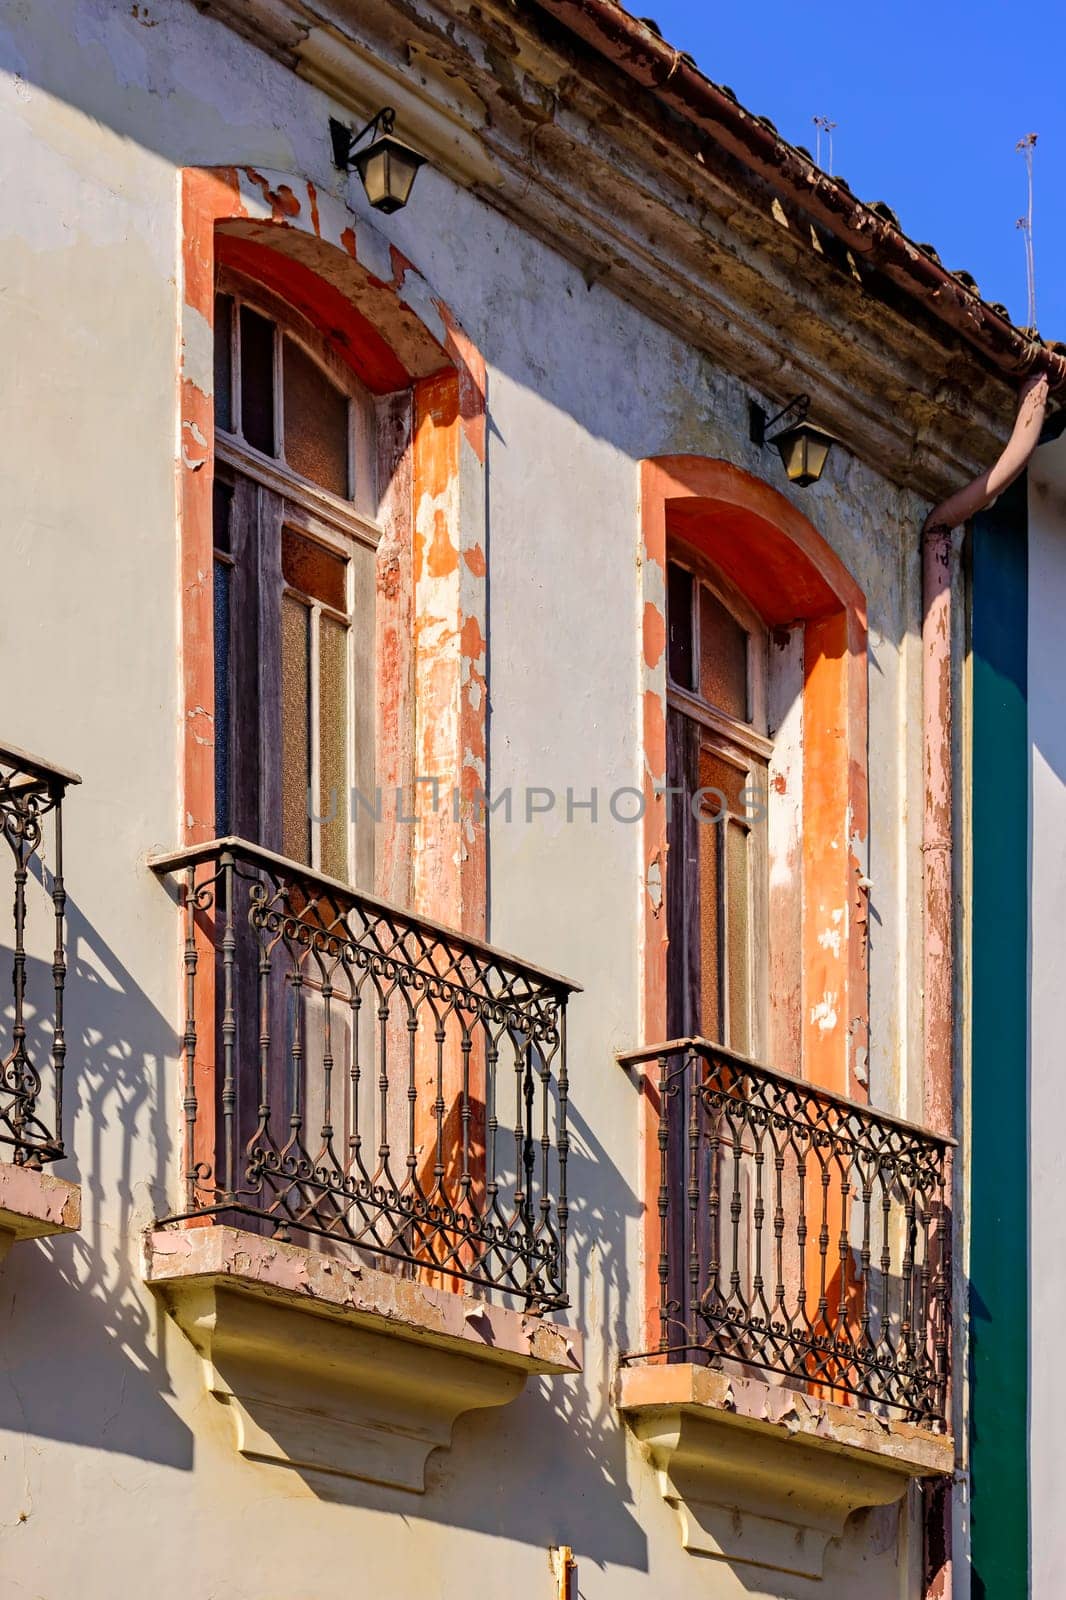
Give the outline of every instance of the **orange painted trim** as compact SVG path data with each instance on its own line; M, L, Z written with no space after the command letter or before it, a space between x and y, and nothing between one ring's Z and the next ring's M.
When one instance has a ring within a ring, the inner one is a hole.
M414 529L412 571L414 590L414 663L416 722L416 775L441 778L442 784L435 811L428 788L419 809L419 846L414 885L415 907L424 915L483 937L487 926L486 825L478 795L486 783L486 716L485 566L482 545L465 544L462 505L462 462L465 436L461 377L454 369L419 381L414 388L413 469ZM453 802L452 788L459 790L459 805Z
M412 378L385 338L337 288L323 280L311 267L252 238L220 232L217 237L217 260L276 293L326 334L332 350L350 367L362 384L376 394L385 394L407 386Z
M801 1035L802 1071L811 1081L864 1098L869 1021L866 898L860 883L864 873L868 804L866 599L846 567L809 520L773 488L729 463L691 455L649 459L641 464L642 680L641 750L644 787L642 913L642 1043L666 1039L667 947L666 894L668 877L667 812L660 790L666 781L666 569L668 537L675 536L697 549L750 600L770 627L804 623L802 850L802 950L792 976L803 996ZM653 1064L645 1073L642 1094L641 1169L646 1221L643 1269L646 1343L653 1349L658 1339L657 1219L651 1206L660 1181Z
M361 264L360 247L376 235L371 225L303 179L232 168L188 169L181 173L181 258L178 504L181 604L181 837L188 844L214 837L213 438L213 371L196 364L210 361L217 267L223 258L267 282L331 336L338 329L343 355L373 389L414 389L422 410L421 444L393 440L399 479L391 486L377 587L388 603L379 617L379 642L387 645L378 669L396 675L395 716L385 753L387 773L403 783L411 769L441 778L445 801L423 841L416 837L412 870L387 850L389 875L429 886L415 908L479 937L487 926L486 828L474 818L454 816L448 791L453 781L465 794L484 782L487 710L485 624L485 367L477 349L413 267L378 238L371 256L392 261L392 281L375 277ZM196 1157L212 1166L215 1143L214 1028L201 1028L196 1067L199 1106ZM418 508L441 506L440 545L424 553L434 583L418 587ZM214 970L207 933L204 929L198 976L198 1016L214 1016ZM401 748L406 721L408 743L434 724L434 711L442 712L437 735L410 759ZM381 328L366 316L366 306L383 315ZM456 730L452 742L439 735L446 726Z

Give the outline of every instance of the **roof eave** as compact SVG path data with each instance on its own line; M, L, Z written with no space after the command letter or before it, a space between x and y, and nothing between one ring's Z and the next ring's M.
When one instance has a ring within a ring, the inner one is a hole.
M1008 321L879 212L857 198L776 133L770 124L749 112L648 27L611 0L533 0L535 4L699 132L710 137L774 189L782 199L798 204L812 219L835 235L847 248L866 259L940 324L965 340L1007 380L1015 383L1036 371L1046 371L1052 390L1066 390L1066 356Z

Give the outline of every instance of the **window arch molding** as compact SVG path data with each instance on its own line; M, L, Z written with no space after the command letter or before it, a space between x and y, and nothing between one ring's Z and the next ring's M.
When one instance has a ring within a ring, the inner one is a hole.
M666 1038L666 804L660 793L666 781L666 565L668 541L678 541L697 552L755 608L777 643L801 626L802 794L797 866L771 858L771 880L790 877L798 892L799 949L771 952L771 985L778 994L789 988L800 995L798 1059L770 1061L843 1093L865 1097L868 1024L866 871L868 790L866 609L864 593L822 535L786 498L761 480L723 460L694 456L666 456L643 461L641 471L641 512L643 547L643 751L645 796L643 880L643 1020L646 1043ZM771 774L771 806L789 777L781 771Z
M378 779L384 792L401 787L409 797L415 774L452 778L468 799L485 783L486 638L485 369L480 354L424 278L371 222L300 176L248 168L188 169L181 174L182 241L179 500L182 608L183 739L182 822L186 843L208 840L215 834L211 587L211 509L214 463L212 347L215 285L220 268L235 271L285 302L318 333L378 402L379 543L376 588L376 652L381 678L377 725ZM475 935L485 932L485 835L474 809L441 804L418 828L384 828L377 887L381 894Z
M641 754L644 803L642 826L642 1033L646 1045L667 1039L667 754L667 550L675 542L691 547L753 606L771 632L770 650L787 637L802 652L796 665L801 686L802 750L799 836L770 843L771 922L792 918L799 937L771 949L769 981L772 993L797 996L795 1057L781 1060L771 1018L769 1064L790 1067L815 1083L864 1099L869 1026L866 905L868 784L867 630L864 593L822 535L785 497L759 479L723 460L688 455L647 458L640 467L642 561ZM646 1073L642 1083L641 1186L651 1220L660 1176L655 1073ZM647 1347L657 1339L657 1246L649 1233L645 1241L643 1299ZM790 786L790 772L781 766L770 772L771 819L780 783ZM775 882L785 884L789 905L774 905Z

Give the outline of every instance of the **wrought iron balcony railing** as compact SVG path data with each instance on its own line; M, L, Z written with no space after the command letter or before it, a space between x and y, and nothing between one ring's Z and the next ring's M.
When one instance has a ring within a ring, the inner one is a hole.
M66 971L65 916L66 898L63 879L62 802L67 787L80 783L80 777L11 747L0 747L0 826L12 857L13 898L11 991L0 1015L0 1159L12 1148L14 1164L38 1168L63 1156L63 1081L66 1051L63 1008ZM47 925L37 920L43 910Z
M567 997L577 986L453 931L425 922L238 838L226 838L152 860L154 871L179 879L185 918L185 1209L166 1223L201 1215L266 1228L282 1239L311 1236L345 1244L447 1283L453 1278L497 1289L541 1310L566 1306L567 1154L566 1014Z
M801 1080L768 1069L701 1039L683 1039L621 1056L623 1066L646 1062L653 1103L657 1103L660 1166L659 1343L656 1354L668 1360L743 1363L829 1398L855 1397L897 1409L913 1420L937 1424L944 1420L949 1348L950 1218L947 1206L947 1158L950 1141Z

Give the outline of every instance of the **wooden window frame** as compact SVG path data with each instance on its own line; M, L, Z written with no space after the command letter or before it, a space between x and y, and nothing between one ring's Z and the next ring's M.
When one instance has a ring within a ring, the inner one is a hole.
M746 790L750 787L753 768L760 770L765 813L768 799L769 768L775 747L768 731L769 681L769 630L743 594L695 551L671 537L666 552L668 565L683 568L692 578L691 602L692 682L700 683L701 628L699 610L701 587L706 587L747 634L747 720L739 719L710 703L696 690L679 684L671 678L667 659L666 697L668 711L679 712L699 727L700 747L744 773ZM722 1039L713 1041L734 1049L729 976L729 906L726 855L727 829L734 823L745 828L748 840L749 1016L747 1047L743 1053L759 1058L765 1054L769 1032L769 858L766 814L759 823L732 816L729 823L716 824L719 896L718 996ZM690 795L678 797L682 806L690 806Z
M215 422L216 457L224 461L238 454L245 458L241 470L273 479L280 492L290 493L312 505L358 519L377 542L382 535L378 520L377 450L377 414L374 400L347 365L334 352L326 339L284 300L232 268L220 267L214 293L231 297L234 307L230 328L230 413L234 428L228 431ZM338 495L295 473L285 458L284 402L281 348L285 336L294 340L349 402L348 435L348 481L354 492L350 498ZM242 434L240 364L240 308L242 304L273 323L273 411L277 454L271 456L248 443Z
M346 880L367 891L375 888L375 843L368 826L360 829L350 797L352 787L369 796L374 790L375 652L375 582L373 564L384 533L377 516L376 458L377 408L366 390L330 349L327 341L279 297L225 267L219 271L215 294L230 296L230 416L233 428L215 427L216 474L234 487L230 515L248 522L240 534L254 562L260 650L269 607L276 593L279 625L283 599L288 594L309 608L308 664L309 790L314 798L320 794L321 754L318 648L322 616L329 616L348 632L345 743ZM296 473L284 458L284 404L281 353L284 338L297 342L348 401L348 481L355 498L348 500ZM273 328L272 401L277 455L271 456L249 444L241 433L240 309L245 306L271 321ZM294 588L281 574L281 537L287 526L345 561L345 612ZM258 815L272 837L259 841L281 850L279 805L258 767ZM261 675L256 734L260 751L278 743L277 717L271 718ZM322 828L309 824L308 867L322 871ZM276 523L278 550L269 554L264 547L266 518ZM214 548L214 559L236 569L231 526L231 551ZM236 708L238 698L231 656L231 704ZM231 651L240 649L231 610ZM230 751L231 786L238 755ZM358 560L359 548L369 553L370 562ZM231 580L231 607L235 607L236 584ZM237 492L242 480L255 494Z

